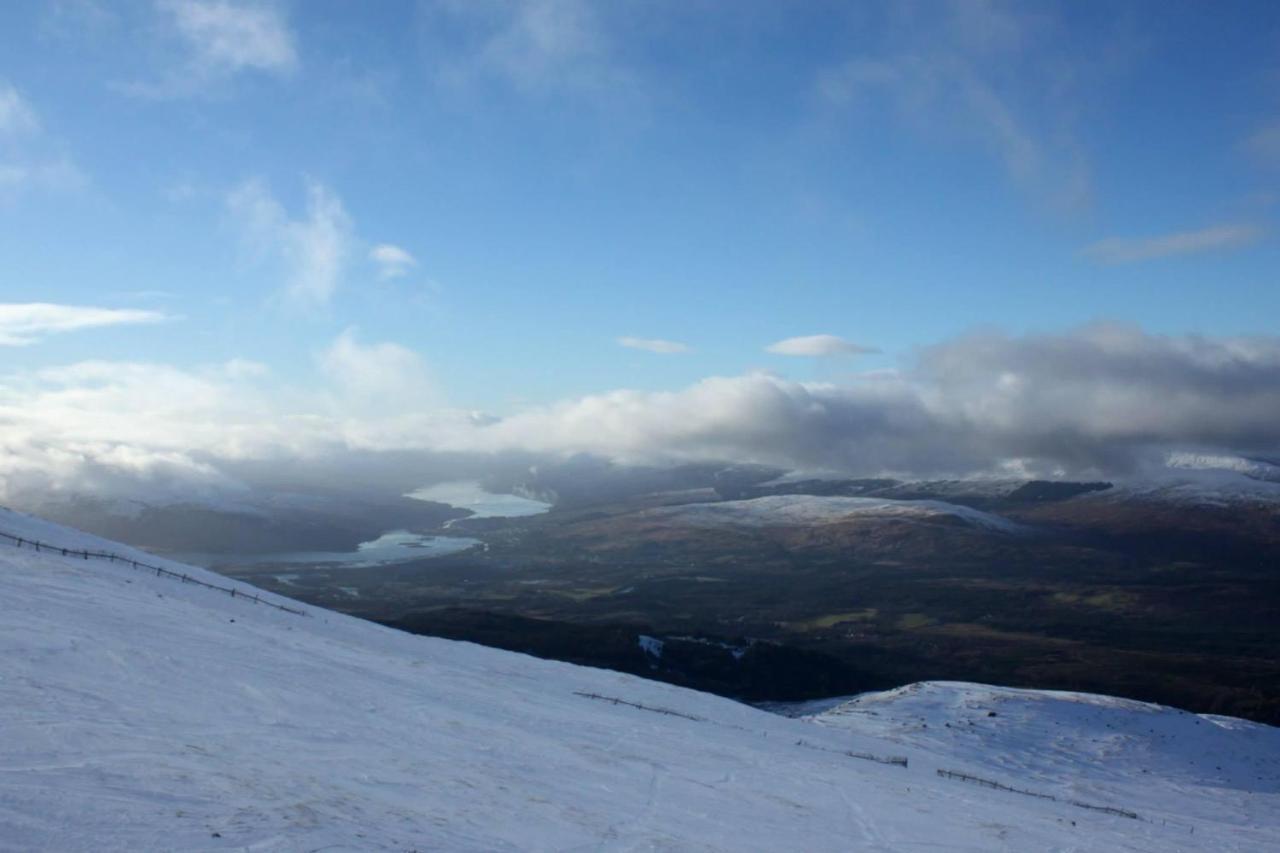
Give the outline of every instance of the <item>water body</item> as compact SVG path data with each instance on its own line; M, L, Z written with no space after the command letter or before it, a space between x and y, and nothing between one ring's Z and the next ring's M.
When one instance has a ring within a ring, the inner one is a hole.
M366 568L457 553L482 544L478 539L465 537L421 535L399 530L386 533L374 540L360 543L355 551L346 552L328 551L307 551L249 555L239 555L230 559L222 555L189 555L190 562L211 567L220 565L255 566L288 564L307 565L316 567L337 566L352 568Z
M258 556L254 562L269 563L297 563L318 565L329 563L337 563L347 567L371 567L391 563L434 557L457 553L481 544L477 539L461 537L420 535L401 530L386 533L376 539L359 544L355 552L296 552Z
M551 509L551 504L510 494L497 494L485 491L478 481L452 481L421 488L407 494L409 498L447 504L454 507L471 511L471 518L503 517L521 517L545 513Z

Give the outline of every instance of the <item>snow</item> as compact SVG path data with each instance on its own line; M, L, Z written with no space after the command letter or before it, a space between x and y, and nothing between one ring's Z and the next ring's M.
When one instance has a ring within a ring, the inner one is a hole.
M661 639L641 634L638 638L638 645L644 653L658 659L662 657L664 643Z
M1150 821L1200 836L1226 814L1255 830L1236 827L1226 835L1239 841L1252 836L1254 849L1276 849L1280 804L1280 729L1233 718L1194 714L1149 703L1084 693L1026 690L953 682L928 682L861 696L821 710L807 718L823 727L877 736L912 754L914 763L958 770L999 783L1071 800L1132 810Z
M1261 479L1236 471L1221 468L1189 469L1173 471L1163 475L1119 482L1110 489L1073 498L1077 502L1132 500L1187 506L1228 508L1240 504L1280 504L1280 482Z
M1059 694L1017 693L973 686L919 685L803 721L775 715L728 700L628 676L396 631L304 605L299 616L113 562L0 546L0 851L254 850L684 850L1253 851L1280 847L1276 729L1095 697L1059 712ZM0 531L68 547L103 549L156 562L222 586L229 580L7 511L0 511ZM938 777L940 766L1132 809L1144 818L1135 820ZM854 754L908 757L907 768L856 758ZM1101 741L1107 720L1122 725L1127 740ZM973 722L971 735L944 729L942 718ZM1211 772L1203 757L1213 754L1227 769ZM1145 725L1166 736L1134 740Z
M1269 460L1230 455L1183 452L1169 453L1166 464L1171 469L1212 470L1233 471L1254 479L1268 481L1280 481L1280 466Z
M778 495L743 500L690 504L646 510L637 515L667 519L695 526L718 527L752 527L819 525L854 520L860 517L895 518L917 521L928 521L946 517L956 518L974 527L1009 534L1029 533L1029 528L994 514L938 500L899 500L875 498L832 496Z

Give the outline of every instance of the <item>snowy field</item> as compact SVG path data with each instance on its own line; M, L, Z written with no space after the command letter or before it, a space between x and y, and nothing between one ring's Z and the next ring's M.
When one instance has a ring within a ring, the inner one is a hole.
M810 719L789 719L719 698L627 676L403 633L302 605L303 617L120 564L0 546L0 849L10 851L250 850L254 851L485 850L1251 851L1280 849L1277 729L1104 698L948 684L919 685L843 703ZM1 510L0 531L74 548L103 548L156 563L158 558ZM1052 800L937 775L939 768L1055 796ZM223 587L235 583L203 570L165 564ZM1073 805L1071 799L1133 812L1135 819ZM849 755L907 759L906 767Z

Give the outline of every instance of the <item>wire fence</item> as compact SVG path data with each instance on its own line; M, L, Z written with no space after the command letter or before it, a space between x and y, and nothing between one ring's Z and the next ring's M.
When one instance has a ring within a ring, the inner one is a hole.
M796 741L796 745L807 748L845 756L856 759L888 765L900 766L906 769L909 765L909 759L905 756L886 756L854 751L833 749L813 744L802 739Z
M0 531L0 540L7 541L19 548L28 547L39 553L48 553L76 559L100 559L131 566L133 569L151 571L160 577L167 577L206 588L228 593L232 597L271 607L289 613L302 616L307 615L304 611L271 601L261 599L257 591L251 594L233 587L225 587L199 580L188 575L111 552L67 548L49 543L14 535Z
M646 705L616 697L602 695L590 692L574 691L574 695L595 700L609 702L615 705L622 705L664 715L678 717L699 722L708 722L705 718L666 708Z
M939 777L954 779L995 789L1048 800L1066 803L1081 808L1136 820L1142 819L1137 813L1124 809L1087 803L1077 800L1060 798L1054 795L1022 789L991 780L955 771L938 768L936 772Z

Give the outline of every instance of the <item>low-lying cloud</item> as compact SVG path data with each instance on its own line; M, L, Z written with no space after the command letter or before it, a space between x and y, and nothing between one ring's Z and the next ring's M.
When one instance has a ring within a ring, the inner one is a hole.
M898 372L877 372L843 384L799 382L766 373L712 377L674 391L620 390L568 400L501 417L447 408L420 357L395 343L365 343L348 331L318 355L315 387L292 387L255 366L235 361L194 371L153 364L88 362L0 379L0 480L7 495L22 490L104 490L152 487L230 488L232 471L265 478L274 467L335 469L357 456L365 461L341 475L352 484L370 478L369 456L395 454L399 471L411 460L426 472L434 460L449 459L451 477L470 465L478 471L495 458L556 459L583 453L628 463L749 462L866 474L953 476L1012 471L1039 476L1115 476L1163 459L1172 450L1227 453L1272 451L1280 446L1280 337L1232 338L1153 335L1129 326L1097 325L1054 335L973 334L923 349Z

